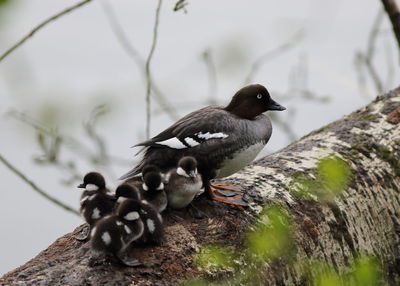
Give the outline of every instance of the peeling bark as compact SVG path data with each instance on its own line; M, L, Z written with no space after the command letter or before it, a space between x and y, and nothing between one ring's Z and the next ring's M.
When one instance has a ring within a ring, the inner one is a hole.
M207 219L196 220L183 213L184 221L176 223L166 214L166 245L159 247L133 248L130 254L144 262L147 266L135 268L124 267L113 261L95 260L87 243L77 241L72 237L81 227L59 239L30 261L0 278L0 284L62 285L174 285L188 277L200 277L203 273L194 265L193 255L202 245L212 243L234 246L241 246L242 235L263 205L275 202L285 205L293 217L296 249L291 259L318 259L328 263L342 273L358 253L367 253L377 256L382 265L384 274L391 284L396 285L400 280L400 225L399 220L400 197L400 88L377 98L367 106L304 137L280 151L257 161L222 182L238 183L244 187L247 199L252 206L246 210L200 198L196 205L208 215ZM332 154L349 162L353 173L350 185L342 195L329 204L324 204L293 197L290 186L294 175L304 173L312 176L318 160ZM270 264L262 273L266 285L294 285L302 283L301 270L281 262Z

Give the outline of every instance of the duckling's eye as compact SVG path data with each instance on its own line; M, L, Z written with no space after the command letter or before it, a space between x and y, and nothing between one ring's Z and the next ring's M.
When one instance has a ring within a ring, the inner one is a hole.
M261 99L262 98L262 94L258 94L257 97L257 99Z

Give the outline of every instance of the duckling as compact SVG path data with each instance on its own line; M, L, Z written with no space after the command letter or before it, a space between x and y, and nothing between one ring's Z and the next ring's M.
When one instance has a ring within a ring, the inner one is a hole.
M197 171L197 160L193 157L188 156L181 158L178 164L178 168L169 171L166 176L167 183L165 189L168 199L168 207L175 209L181 209L187 207L191 203L195 196L200 194L204 192L203 184L201 176Z
M87 224L81 232L74 237L78 240L86 240L88 237L90 232L90 228L101 218L108 214L112 213L114 208L115 202L115 198L106 188L105 180L103 176L99 173L95 172L91 172L86 174L83 180L83 183L78 186L78 188L85 188L85 191L82 193L80 201L80 212Z
M105 254L111 254L118 258L121 262L127 266L138 266L142 264L139 260L128 256L127 250L130 244L138 239L143 235L145 227L140 214L141 212L141 205L139 201L128 199L119 205L115 214L106 216L99 220L91 232L91 246L93 250Z
M147 173L152 172L160 173L162 178L164 178L164 175L156 165L149 164L145 166L141 172L140 177L139 175L132 177L129 178L123 182L124 184L128 183L129 184L135 185L135 186L140 188L140 187L144 180L144 177Z
M124 184L119 185L115 191L115 195L117 204L121 204L124 201L128 199L133 199L139 201L141 201L141 196L139 190L133 185L126 183L122 183Z
M164 234L163 219L159 212L151 205L146 201L140 199L140 193L138 189L130 184L121 184L116 190L117 203L121 203L128 199L133 199L139 201L141 206L140 214L145 227L144 235L140 238L142 242L152 242L157 245L161 245L165 242Z
M162 177L160 173L151 171L144 175L144 180L142 185L140 189L141 192L142 202L144 201L150 204L159 213L163 212L166 209L168 201L167 196L164 190L164 184L162 181Z

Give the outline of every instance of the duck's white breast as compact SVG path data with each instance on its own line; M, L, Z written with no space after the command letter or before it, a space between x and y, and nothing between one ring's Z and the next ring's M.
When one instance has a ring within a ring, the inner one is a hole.
M235 173L240 170L253 161L258 154L263 148L265 146L265 142L261 141L260 142L246 147L234 153L231 158L226 159L222 164L222 166L218 171L217 169L217 174L216 178L221 178L226 177Z

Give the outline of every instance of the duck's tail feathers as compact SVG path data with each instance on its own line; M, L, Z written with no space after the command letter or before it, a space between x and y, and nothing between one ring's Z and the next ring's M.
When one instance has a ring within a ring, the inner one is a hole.
M126 180L134 177L140 174L141 170L140 165L139 165L135 167L120 177L119 176L119 180Z

